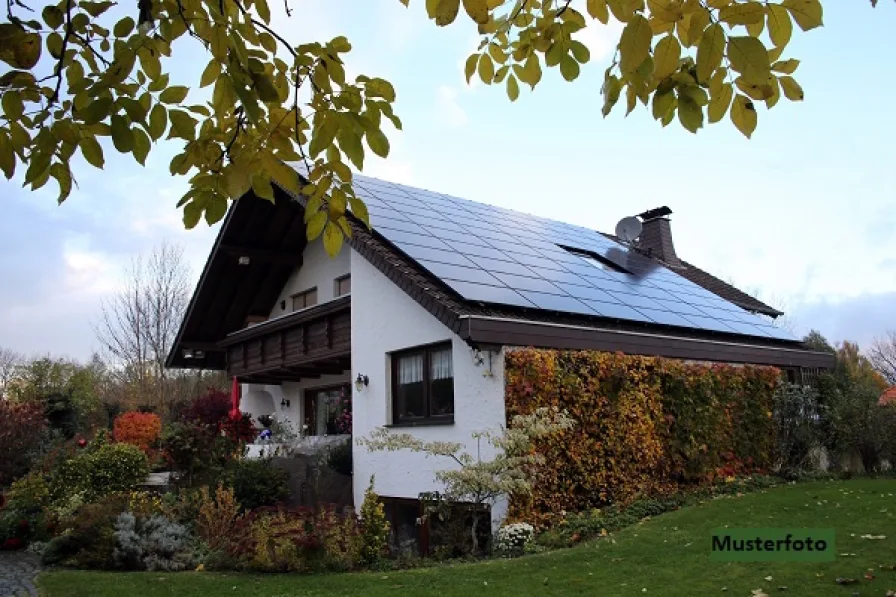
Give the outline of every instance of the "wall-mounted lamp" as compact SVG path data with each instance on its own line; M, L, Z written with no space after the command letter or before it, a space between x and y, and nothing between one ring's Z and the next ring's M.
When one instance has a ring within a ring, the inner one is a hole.
M245 266L250 264L250 257L246 256L239 256L238 261L239 265Z
M290 407L290 400L283 398L280 403L281 409L286 409Z
M355 381L355 387L358 392L362 391L363 387L368 386L369 382L368 376L359 373Z

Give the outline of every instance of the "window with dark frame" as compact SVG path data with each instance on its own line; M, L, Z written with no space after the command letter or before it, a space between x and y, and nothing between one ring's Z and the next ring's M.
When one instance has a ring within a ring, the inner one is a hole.
M393 424L440 423L452 423L454 419L454 393L452 351L451 342L414 348L393 353L391 357L392 377Z
M349 274L344 276L340 277L335 280L335 297L340 297L350 293L351 291L351 278Z
M295 311L316 305L317 303L317 288L315 287L296 294L292 295L292 310Z
M631 273L623 267L600 255L591 251L576 248L563 245L557 245L566 251L579 257L591 265L600 269L621 273Z

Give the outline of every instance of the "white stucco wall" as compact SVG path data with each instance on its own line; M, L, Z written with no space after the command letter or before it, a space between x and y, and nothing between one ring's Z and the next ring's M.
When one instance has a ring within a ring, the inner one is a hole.
M240 409L250 413L253 418L263 414L272 414L270 408L266 408L267 401L264 392L271 396L274 407L273 413L279 418L287 417L295 427L296 431L305 419L304 406L304 397L307 390L336 386L349 382L349 372L336 375L323 375L318 378L309 378L296 382L285 382L281 385L242 384ZM289 400L289 407L280 407L283 399Z
M352 380L360 373L369 377L369 385L359 392L353 387L353 432L355 438L365 437L375 428L391 423L390 374L389 352L451 339L453 348L455 422L451 425L395 428L395 432L406 432L425 440L462 442L471 454L476 455L477 446L470 434L504 424L503 354L492 356L492 376L484 376L488 366L476 366L469 346L353 250L351 254L352 291ZM375 475L375 490L382 496L417 498L420 492L442 489L434 478L434 472L452 466L448 458L434 458L411 452L372 452L356 444L354 448L354 500L360 505L371 475ZM493 525L504 518L506 503L493 507ZM489 457L491 446L483 441L482 456Z
M350 273L350 251L347 246L334 257L330 257L326 252L320 239L308 243L303 255L303 264L295 269L282 290L270 315L271 319L292 311L291 295L316 287L318 304L331 300L335 297L335 279ZM281 303L286 300L285 309L281 309Z

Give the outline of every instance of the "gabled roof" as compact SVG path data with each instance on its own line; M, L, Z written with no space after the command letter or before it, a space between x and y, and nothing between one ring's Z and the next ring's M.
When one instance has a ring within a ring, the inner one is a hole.
M596 231L357 175L355 189L368 206L373 231L350 215L353 234L349 245L448 327L474 345L496 344L610 350L683 358L792 366L829 367L830 355L807 351L797 340L735 304ZM238 319L236 315L213 331L211 323L201 324L203 304L228 303L211 289L226 287L220 275L235 276L234 264L241 248L250 251L271 242L288 243L294 253L304 246L303 197L288 197L279 191L274 209L265 211L267 219L251 215L245 204L261 201L247 196L235 203L223 226L169 360L169 365L186 366L178 353L192 343L220 342ZM256 275L253 289L260 297L252 303L263 313L269 312L288 275ZM292 238L270 235L274 218L288 218ZM240 245L222 252L232 235L231 229L239 229ZM242 297L243 318L250 313L247 297Z

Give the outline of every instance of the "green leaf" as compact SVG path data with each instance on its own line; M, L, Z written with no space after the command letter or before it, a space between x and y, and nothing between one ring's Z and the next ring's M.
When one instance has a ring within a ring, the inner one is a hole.
M577 40L571 40L570 45L570 49L574 58L580 63L583 64L589 62L590 58L590 50L581 42Z
M479 24L484 24L488 22L489 16L488 4L487 0L463 0L464 9L473 21Z
M331 222L327 222L323 232L323 242L326 252L331 256L337 255L342 246L344 237L343 232L339 227Z
M454 22L459 11L460 4L460 0L438 0L438 4L435 11L435 23L440 27L449 25Z
M133 154L137 162L145 166L145 162L151 148L151 143L147 134L142 130L136 127L132 129L133 139Z
M170 86L159 94L159 100L167 104L177 104L182 102L186 97L188 93L188 88L184 86Z
M115 148L122 153L128 153L134 148L134 136L126 118L124 116L116 114L111 117L111 134Z
M64 13L58 6L52 5L44 7L42 11L42 17L45 23L52 29L57 29L62 26L64 19Z
M823 9L819 0L782 0L781 5L788 10L794 19L803 31L808 31L823 25Z
M730 116L733 123L743 135L750 139L755 130L758 122L758 117L753 102L748 97L738 94L734 97L734 102L731 108Z
M482 81L487 85L491 84L494 78L494 64L492 59L487 53L483 53L480 58L478 65L478 73Z
M163 105L159 103L156 103L150 113L149 122L149 131L151 136L154 141L159 140L164 134L167 128L167 111Z
M788 60L776 62L771 66L771 70L782 73L787 74L793 74L799 65L800 61L796 59L788 59Z
M9 119L16 120L20 119L24 112L24 104L23 104L21 92L17 90L10 90L4 93L1 100L4 116Z
M364 201L356 197L349 197L348 201L351 208L351 212L367 226L370 227L370 223L368 210Z
M97 168L102 169L104 166L104 157L102 147L94 136L84 136L79 142L79 146L84 157L87 162Z
M609 23L609 12L606 0L587 0L586 9L590 16L596 19L605 25Z
M176 136L189 141L195 139L195 127L198 122L185 111L173 109L168 111L168 116L171 123L171 130L168 137Z
M779 78L782 91L787 98L792 101L802 101L804 98L804 94L800 85L790 76L783 76Z
M566 55L561 59L560 66L560 70L561 74L566 81L573 81L580 75L580 68L578 63L571 55Z
M113 33L116 37L121 38L128 36L133 30L135 26L135 22L134 19L128 16L123 18L117 22L113 28Z
M71 172L67 164L60 163L56 162L50 166L49 173L58 183L60 191L57 201L60 204L66 200L70 194L72 187L72 177Z
M185 228L189 230L193 228L198 224L203 212L202 205L195 200L184 205L183 212L184 210L183 220Z
M216 59L211 59L202 74L200 80L200 87L205 87L215 82L221 73L221 63Z
M368 130L366 134L367 144L373 152L375 154L382 158L386 158L389 153L390 147L388 139L382 131L378 129Z
M516 77L510 75L507 79L506 87L506 91L509 98L513 103L518 98L520 90Z
M317 238L323 232L324 228L328 221L328 214L324 211L317 211L308 219L306 231L307 237L309 241Z
M721 64L724 55L726 42L725 34L723 28L720 24L717 23L710 26L705 30L698 46L696 62L696 70L698 82L705 83L710 79L712 75Z
M703 127L703 115L702 108L687 96L682 94L678 97L678 111L679 121L685 129L695 134L699 129Z
M28 70L34 67L38 62L42 51L40 35L26 31L16 24L8 23L0 23L0 59L14 68Z
M653 34L647 19L640 14L635 14L624 28L619 42L620 62L620 69L623 74L628 74L636 70L644 61L650 53L652 38Z
M337 143L344 154L348 157L358 170L363 170L364 152L361 141L361 137L353 131L343 127L337 134Z
M113 104L113 100L109 97L101 97L88 104L84 109L78 111L78 115L86 125L90 125L98 123L106 119Z
M661 81L678 70L680 62L681 52L681 46L678 40L672 35L667 35L659 41L654 51L654 71L653 75L656 81Z
M380 97L389 102L394 102L396 98L396 95L394 87L390 82L380 78L373 78L366 82L366 87L367 97Z
M273 202L275 198L273 187L269 178L263 175L255 175L252 179L252 189L256 197Z
M730 25L749 25L763 22L765 18L765 6L757 2L750 2L748 3L733 3L723 7L719 10L718 19Z
M675 102L675 95L670 91L663 93L656 92L653 97L652 109L652 113L655 120L663 120L672 108Z
M770 74L770 66L768 53L762 42L755 38L749 36L729 37L728 46L728 56L731 68L740 73L749 84L762 85L766 83Z
M465 63L465 69L464 67L466 81L469 84L473 75L476 71L477 66L479 58L479 54L475 53L468 57Z
M729 83L724 83L717 94L710 98L707 111L708 119L710 123L715 123L720 121L728 111L733 95L733 86Z
M228 203L227 199L216 194L207 199L205 202L205 220L209 226L213 225L222 219L226 215Z
M768 27L770 39L776 47L785 47L789 42L792 35L792 25L791 18L787 10L781 6L776 4L770 4L768 8Z
M16 159L12 143L6 132L2 132L0 135L0 169L2 169L7 179L11 179L15 173Z
M249 172L243 164L237 163L232 163L227 171L225 182L229 197L235 200L241 198L252 186Z

